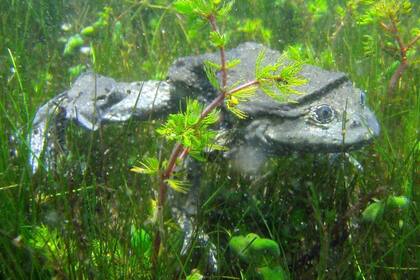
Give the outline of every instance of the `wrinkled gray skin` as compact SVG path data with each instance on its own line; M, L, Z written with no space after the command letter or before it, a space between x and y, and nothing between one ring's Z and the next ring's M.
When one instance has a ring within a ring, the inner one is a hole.
M65 148L64 130L68 121L73 121L88 130L97 130L101 125L111 122L124 122L132 117L142 120L148 119L151 114L161 114L171 109L171 104L177 101L171 99L169 82L162 81L147 81L127 83L117 82L114 79L95 74L91 72L87 72L79 77L74 83L71 89L58 95L39 108L32 123L32 129L30 137L30 144L32 153L30 159L30 164L34 173L38 170L40 163L47 169L54 166L54 155Z
M344 73L328 71L306 64L300 74L309 80L307 84L296 88L304 94L290 96L289 102L279 103L259 91L248 101L241 104L237 107L248 114L248 118L239 122L230 114L223 113L219 127L221 143L232 147L226 155L236 168L247 173L255 174L268 156L279 155L295 151L323 153L333 153L357 149L368 143L379 134L379 125L374 115L366 105L364 93L355 87ZM30 142L32 153L30 163L35 173L42 166L47 169L54 166L54 155L59 151L65 151L64 130L68 121L73 121L88 130L95 130L100 126L109 122L124 122L131 118L148 119L150 115L161 116L176 111L181 100L188 96L193 96L206 104L216 97L217 93L207 80L203 67L203 61L210 60L219 63L219 53L181 58L175 61L169 71L168 80L125 83L116 82L112 79L91 73L85 73L78 78L71 89L58 95L39 108L34 119ZM228 59L240 59L241 63L228 73L229 86L238 81L246 82L255 79L255 60L260 51L265 50L266 57L265 63L275 63L280 53L255 43L244 43L226 53ZM197 213L198 201L198 189L193 187L186 196L170 199L173 203L173 212L185 234L183 253L187 249L193 233L193 217ZM208 262L216 269L214 250L210 250ZM208 235L200 234L199 240L203 245L207 244ZM189 168L197 169L190 163Z
M379 133L379 125L374 115L365 104L365 97L362 91L353 87L352 83L344 73L327 71L314 66L305 65L300 74L308 80L307 85L296 87L303 95L293 95L289 97L289 102L281 103L275 101L260 91L247 102L239 103L238 108L247 113L249 118L235 125L231 116L224 117L224 126L228 128L235 127L231 155L239 165L240 169L250 172L254 171L255 161L251 158L252 166L248 160L250 154L263 159L268 155L279 155L294 151L325 153L332 153L357 149L368 143ZM201 97L206 101L214 98L216 94L206 79L202 69L202 61L207 60L219 62L218 54L181 58L176 61L169 71L169 78L175 89L177 95L184 96L189 92ZM230 84L240 81L246 82L255 79L255 61L259 52L264 48L266 56L265 63L275 63L280 54L261 45L253 43L245 43L227 52L227 59L239 58L242 62L239 66L229 71L228 80ZM343 124L344 114L347 120ZM343 138L343 127L345 132Z

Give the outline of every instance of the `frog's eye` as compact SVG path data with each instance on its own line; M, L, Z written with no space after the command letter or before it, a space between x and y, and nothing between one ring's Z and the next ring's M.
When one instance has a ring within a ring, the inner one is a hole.
M313 120L321 124L325 124L329 123L334 119L335 115L335 111L329 105L325 104L314 107L311 116Z

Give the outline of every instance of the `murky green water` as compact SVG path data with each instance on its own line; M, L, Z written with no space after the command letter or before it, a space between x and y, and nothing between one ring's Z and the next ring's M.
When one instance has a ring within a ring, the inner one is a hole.
M293 154L270 159L257 174L249 176L235 170L220 155L202 165L198 213L194 223L193 246L181 255L183 233L168 209L164 218L164 244L156 266L158 279L185 279L195 268L202 274L229 279L270 279L267 271L292 279L365 279L375 278L415 279L419 268L418 243L419 151L419 1L349 1L248 1L237 1L229 15L218 19L219 26L229 37L228 49L247 41L255 41L280 51L287 50L290 57L333 71L345 72L357 88L363 89L367 94L366 103L375 114L381 127L381 134L368 146L350 153L351 158L312 154ZM154 131L164 121L159 119L105 126L92 133L71 122L65 133L67 149L58 153L53 169L42 168L33 175L29 163L32 154L28 138L37 109L58 94L68 90L81 72L92 71L124 81L166 80L170 65L179 57L217 51L209 42L209 25L178 14L170 1L12 1L0 0L0 241L0 278L9 279L54 278L61 279L152 279L152 241L156 231L156 179L129 172L130 168L146 157L155 156L168 159L172 148ZM258 235L258 242L267 251L253 251L228 243L235 236L244 241L249 233ZM405 54L407 63L398 82L389 85L401 62L401 44L409 50ZM383 14L388 9L372 6L382 3L399 5L399 21ZM219 270L212 271L207 252L215 252ZM211 242L200 246L198 236L206 232Z

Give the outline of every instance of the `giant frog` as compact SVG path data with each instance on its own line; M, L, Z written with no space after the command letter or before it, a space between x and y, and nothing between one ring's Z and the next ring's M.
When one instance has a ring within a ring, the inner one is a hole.
M226 110L222 110L221 122L216 129L220 131L220 141L229 148L226 154L235 167L247 173L256 173L267 157L283 155L294 151L322 153L336 153L357 149L371 142L381 131L375 116L366 103L366 97L363 91L355 87L344 73L328 71L311 65L304 65L300 73L309 82L296 88L301 94L291 95L282 103L276 101L259 91L247 101L239 104L238 108L247 114L248 118L239 121ZM130 119L147 120L152 116L161 117L177 111L186 97L193 97L204 103L208 103L218 95L206 77L203 66L204 61L208 60L218 63L220 59L218 53L178 58L169 69L167 80L161 81L116 82L114 79L90 72L84 73L76 80L71 88L58 95L39 108L33 121L30 138L31 156L30 163L34 173L41 167L50 168L54 163L56 151L65 151L65 128L70 121L89 130L96 130L107 123L124 122ZM256 58L261 51L265 52L264 64L273 63L281 56L279 52L253 42L248 42L226 52L227 59L240 59L241 63L228 72L228 86L240 81L246 82L254 79ZM184 204L173 207L173 212L186 236L183 251L187 248L193 231L193 218L197 211L197 188L192 188L187 196L180 200ZM208 260L215 265L215 257L211 253ZM202 233L199 238L204 242L208 237Z
M323 153L333 153L357 149L369 143L380 131L379 125L373 113L367 106L365 93L354 86L345 73L328 71L311 65L304 65L300 75L306 78L308 82L304 85L295 88L302 94L291 95L282 104L259 91L247 101L239 104L238 108L248 115L247 119L239 121L229 114L223 113L222 122L219 126L221 131L227 131L234 136L223 140L226 145L233 147L228 153L231 159L246 157L247 153L259 153L263 158L297 151ZM178 58L170 68L167 80L159 81L116 82L114 79L90 72L84 73L76 80L71 88L56 96L39 108L33 121L30 137L31 157L30 163L35 173L41 162L46 169L55 149L64 148L57 145L65 146L64 131L69 120L89 130L96 130L102 125L113 122L124 122L131 118L146 120L152 115L156 117L163 116L175 111L186 97L193 97L207 104L218 94L207 80L203 67L203 62L209 60L218 63L219 57L217 53L203 55ZM256 57L264 49L266 64L275 62L281 54L277 51L270 49L260 44L248 42L226 52L227 59L240 59L242 63L228 72L228 85L241 81L246 82L254 79ZM246 170L246 166L241 167Z

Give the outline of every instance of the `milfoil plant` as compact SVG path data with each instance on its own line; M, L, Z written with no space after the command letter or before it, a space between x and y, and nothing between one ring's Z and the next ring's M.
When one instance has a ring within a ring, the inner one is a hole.
M247 114L238 108L238 104L247 101L259 89L277 101L284 101L291 94L300 94L294 87L307 83L305 79L298 75L302 66L302 62L291 62L282 57L272 65L263 65L264 53L259 54L256 60L255 80L241 82L235 82L228 86L228 71L239 64L240 60L227 60L225 49L228 42L227 36L218 25L219 20L226 18L233 6L234 1L209 0L176 0L173 5L177 12L186 16L193 20L198 20L206 23L210 26L209 41L220 52L220 64L208 61L204 62L204 69L208 79L212 85L218 92L217 96L207 105L201 104L196 100L188 98L184 111L176 114L171 114L163 125L157 129L158 133L170 143L174 143L170 157L164 160L153 157L146 158L137 166L130 169L134 172L156 176L158 184L157 199L157 224L153 244L152 265L156 268L158 256L164 234L163 217L165 204L167 199L167 192L169 187L178 192L187 192L189 183L184 180L180 170L183 160L189 155L195 159L201 161L205 160L204 153L207 149L216 150L223 150L228 149L215 143L216 131L210 128L219 122L220 109L223 105L231 112L240 119L246 118Z
M365 54L369 55L374 52L376 41L381 42L381 48L395 59L394 63L390 66L390 71L392 75L388 83L388 93L392 94L395 90L405 71L411 66L418 63L416 45L420 39L420 21L417 19L417 26L406 26L402 23L403 19L412 16L413 6L412 1L406 0L382 0L378 1L366 0L361 1L354 1L366 5L365 13L360 16L358 20L358 24L363 25L368 25L373 24L381 28L380 37L375 39L372 35L365 35L364 48Z

